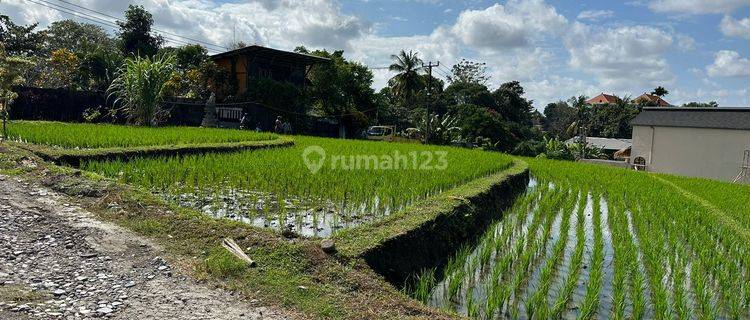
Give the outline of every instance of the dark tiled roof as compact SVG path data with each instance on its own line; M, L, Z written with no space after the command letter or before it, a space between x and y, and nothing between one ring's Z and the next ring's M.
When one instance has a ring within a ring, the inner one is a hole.
M244 55L253 55L267 57L276 61L281 61L297 63L302 63L308 65L319 63L325 63L330 61L330 59L308 54L303 54L294 52L275 49L257 45L251 45L246 47L229 51L211 56L214 59L218 59L231 56Z
M665 108L661 107L659 108L643 108L642 112L630 123L635 126L654 126L677 127L709 128L750 130L750 108Z

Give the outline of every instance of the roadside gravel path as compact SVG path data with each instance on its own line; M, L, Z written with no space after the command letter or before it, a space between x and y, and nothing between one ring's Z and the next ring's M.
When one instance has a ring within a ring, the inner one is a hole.
M162 250L152 242L118 226L95 219L93 215L70 202L67 198L47 189L20 181L13 177L0 175L0 319L74 319L102 317L116 319L285 319L289 318L278 311L257 305L258 301L246 301L224 290L209 287L181 274L179 270L161 258Z

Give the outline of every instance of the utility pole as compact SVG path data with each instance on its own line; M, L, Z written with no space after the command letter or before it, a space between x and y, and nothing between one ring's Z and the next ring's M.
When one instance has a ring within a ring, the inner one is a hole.
M438 60L434 65L430 60L426 66L423 62L422 64L422 68L427 68L428 72L428 86L427 95L426 118L426 124L425 143L426 145L429 141L431 123L430 110L431 99L432 87L432 67L439 67L440 62Z

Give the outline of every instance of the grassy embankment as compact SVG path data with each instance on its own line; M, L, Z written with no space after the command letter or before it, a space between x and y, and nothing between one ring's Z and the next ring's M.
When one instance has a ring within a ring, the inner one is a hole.
M9 140L20 146L30 150L48 161L76 166L86 161L177 155L202 154L209 152L221 152L291 146L293 141L271 133L260 133L249 131L186 127L160 127L154 128L101 124L88 124L35 121L14 121L9 126Z

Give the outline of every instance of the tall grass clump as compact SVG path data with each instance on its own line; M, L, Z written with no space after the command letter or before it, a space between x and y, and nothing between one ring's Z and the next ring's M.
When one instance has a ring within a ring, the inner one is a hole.
M127 58L118 72L117 76L107 90L109 97L114 97L114 105L119 106L131 123L138 125L155 126L168 117L168 111L162 107L162 102L165 95L166 84L170 78L175 67L176 58L172 55L158 55L153 57L143 57Z

